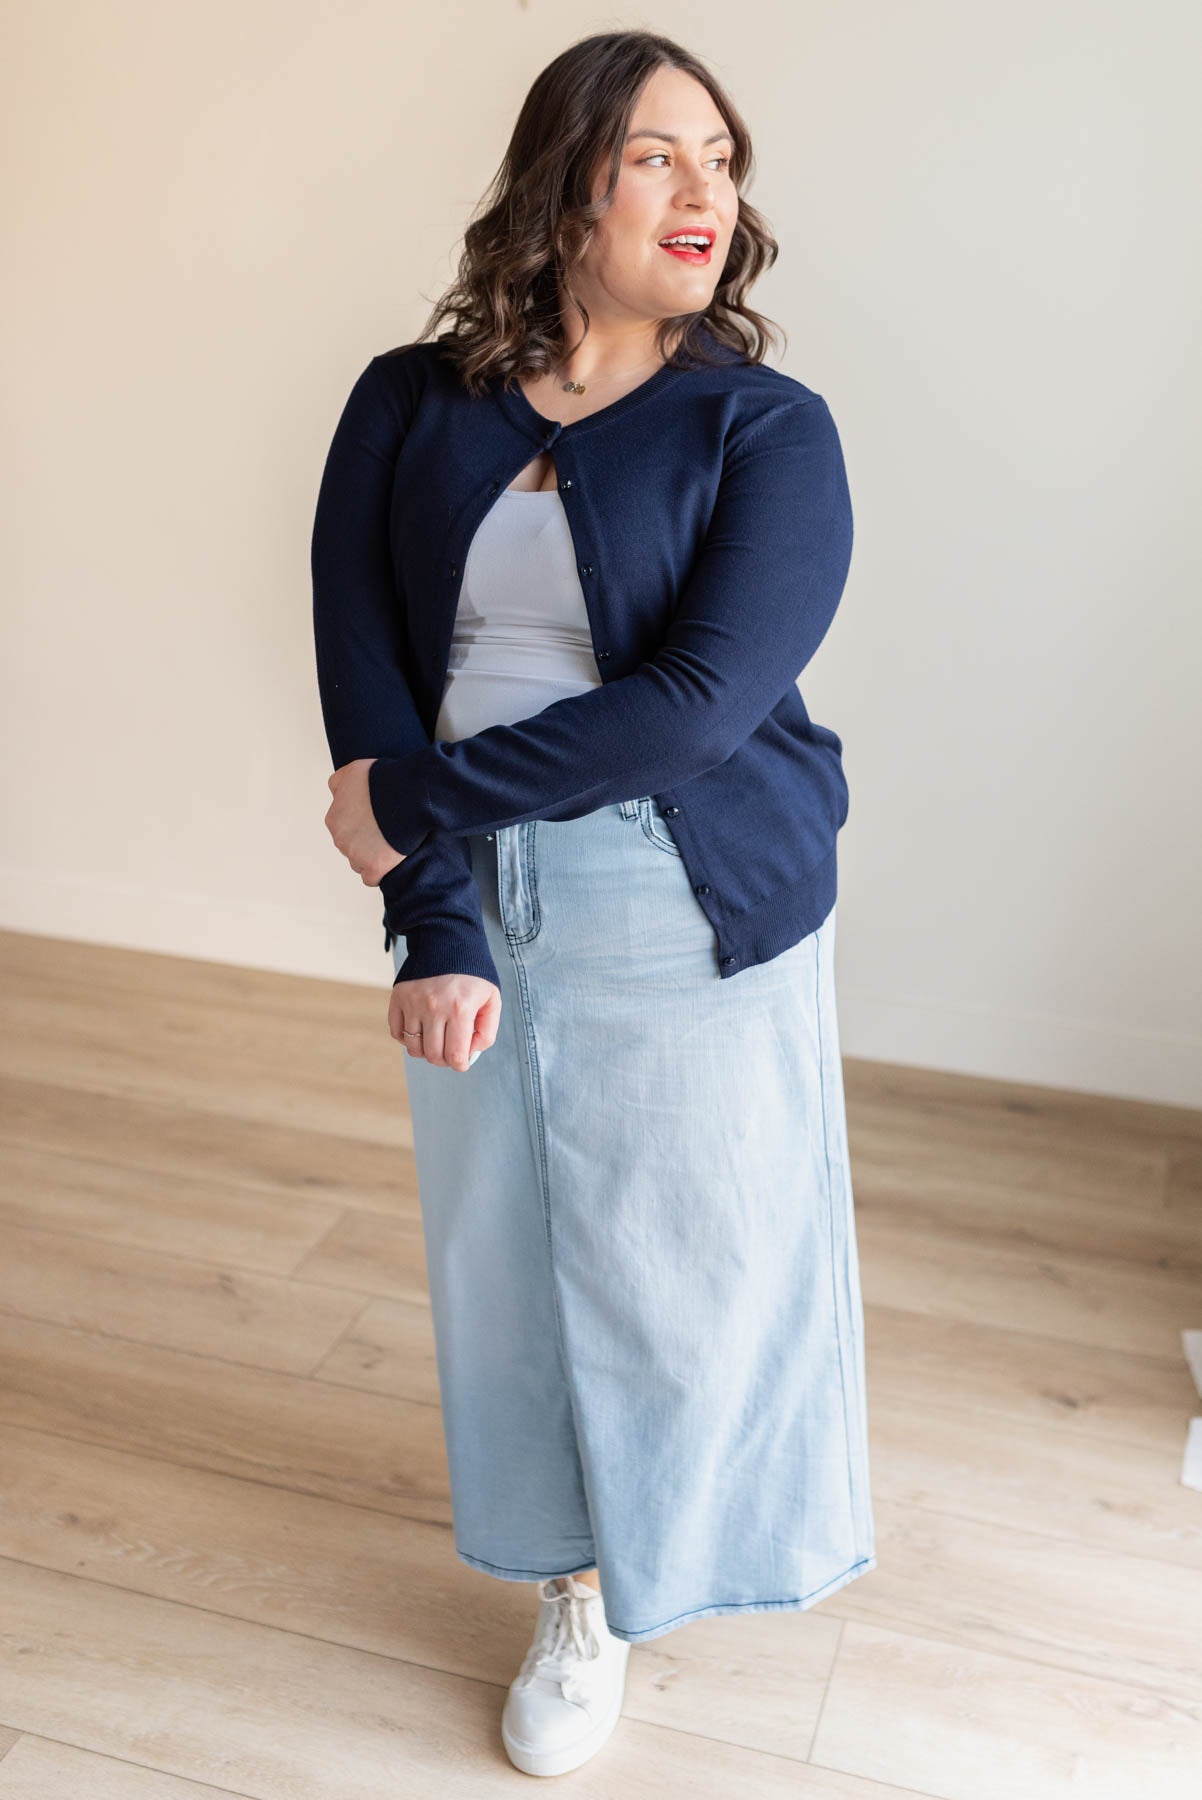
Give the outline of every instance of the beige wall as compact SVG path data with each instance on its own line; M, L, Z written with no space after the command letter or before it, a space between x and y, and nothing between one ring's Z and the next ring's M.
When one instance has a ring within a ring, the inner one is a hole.
M790 334L782 366L828 397L843 436L856 507L857 545L841 613L803 688L813 715L843 735L852 804L841 842L839 969L847 1053L1198 1104L1202 1099L1202 834L1199 813L1199 249L1196 222L1198 7L1182 2L978 5L959 0L659 5L638 12L572 3L439 5L13 0L7 9L5 485L12 508L4 551L6 801L0 923L19 929L375 983L389 986L377 900L347 868L324 831L328 771L309 637L308 535L322 458L348 386L370 355L417 331L447 278L467 213L493 173L525 86L553 53L587 31L647 23L688 41L728 80L758 139L754 199L774 224L783 255L755 298Z

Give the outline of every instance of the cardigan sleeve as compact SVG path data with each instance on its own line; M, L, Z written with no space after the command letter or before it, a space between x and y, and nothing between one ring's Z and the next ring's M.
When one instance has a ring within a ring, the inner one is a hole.
M658 652L631 672L591 690L559 699L526 719L377 760L367 773L373 811L384 837L401 852L419 843L428 830L462 834L493 830L533 818L568 819L639 794L669 790L727 759L767 717L819 648L840 602L850 564L854 525L845 465L836 425L822 395L809 393L772 410L726 458L707 534L681 591L671 626Z
M393 474L404 427L380 380L372 361L357 379L337 424L321 477L311 539L314 642L319 698L334 769L359 758L402 754L430 744L404 672L403 632L389 543L389 517ZM500 985L485 932L468 842L426 826L403 861L380 881L387 945L398 935L406 939L406 955L394 981L451 973L473 974Z

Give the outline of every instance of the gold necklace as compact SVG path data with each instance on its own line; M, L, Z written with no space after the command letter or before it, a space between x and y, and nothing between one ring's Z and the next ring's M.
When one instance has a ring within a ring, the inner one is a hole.
M657 351L652 358L645 358L640 364L623 371L613 372L597 377L590 378L593 383L614 379L636 372L645 366L647 362L651 360L662 361ZM568 379L561 383L562 391L577 394L585 394L587 384L583 382L578 382Z

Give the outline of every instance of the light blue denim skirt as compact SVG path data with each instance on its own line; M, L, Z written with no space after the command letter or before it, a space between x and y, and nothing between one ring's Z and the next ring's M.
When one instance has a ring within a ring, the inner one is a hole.
M597 1567L612 1633L635 1643L712 1614L807 1608L876 1566L869 1480L863 1322L834 983L835 913L786 953L722 979L712 930L657 802L645 796L566 821L530 821L468 840L503 999L498 1039L465 1073L405 1056L457 1552L463 1562L497 1577L527 1581Z

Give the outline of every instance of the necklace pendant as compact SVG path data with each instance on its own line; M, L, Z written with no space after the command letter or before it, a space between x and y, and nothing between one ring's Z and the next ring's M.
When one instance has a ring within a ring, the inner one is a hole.
M581 382L576 382L569 379L562 384L563 391L571 393L583 394L586 389L586 384Z

